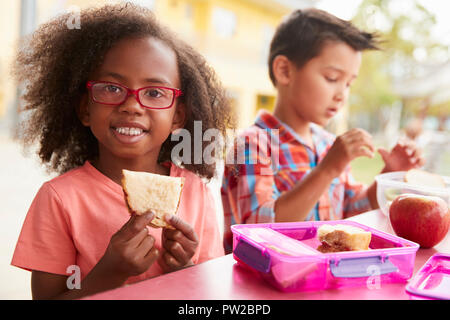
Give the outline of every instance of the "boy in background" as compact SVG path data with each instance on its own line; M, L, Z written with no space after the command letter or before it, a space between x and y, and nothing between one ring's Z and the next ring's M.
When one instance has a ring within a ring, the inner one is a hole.
M378 49L376 36L359 30L349 22L317 9L295 10L278 27L272 40L269 55L269 72L270 78L277 91L277 95L274 112L261 111L252 126L243 131L238 139L245 142L245 163L226 166L221 191L224 210L224 246L227 253L232 251L232 234L229 226L239 223L289 222L311 220L332 220L343 219L378 207L375 182L368 186L355 182L350 172L350 161L361 156L373 157L375 151L370 134L363 130L355 128L337 137L323 129L331 119L345 104L348 98L351 85L358 75L363 51ZM423 165L423 157L411 141L400 141L392 150L378 149L385 164L382 172L407 170ZM235 146L233 153L242 152Z

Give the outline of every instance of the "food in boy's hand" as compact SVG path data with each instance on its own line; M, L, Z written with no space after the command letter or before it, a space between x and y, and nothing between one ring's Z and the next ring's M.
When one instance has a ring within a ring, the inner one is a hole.
M404 194L397 197L392 203L389 210L389 215L391 224L394 230L397 235L417 243L424 248L431 248L440 242L446 235L450 227L450 211L448 205L442 198L434 196L428 196L412 194Z
M411 169L406 173L404 178L405 182L420 186L434 187L441 188L445 188L445 182L443 178L439 175L431 173L428 172L423 170L417 169Z
M166 214L176 214L179 204L184 182L184 178L180 177L174 177L166 176L144 172L131 171L127 170L122 170L123 175L122 182L122 186L125 196L126 202L130 212L139 215L145 214L150 211L154 213L156 217L148 224L156 228L162 227L174 229L172 226L165 222L164 218Z
M371 239L371 233L362 229L353 226L340 224L334 225L324 224L318 228L317 232L318 238L321 243L317 250L323 253L333 252L348 251L368 250Z

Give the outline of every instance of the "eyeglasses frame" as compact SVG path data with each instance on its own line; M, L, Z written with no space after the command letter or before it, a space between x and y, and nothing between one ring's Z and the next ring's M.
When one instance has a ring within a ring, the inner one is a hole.
M136 99L140 106L146 109L161 110L168 109L172 107L175 101L175 99L183 95L183 93L180 89L176 88L167 87L161 86L148 86L136 89L136 90L128 88L127 86L118 83L107 81L87 81L86 88L90 91L92 100L97 103L107 105L117 106L123 104L127 100L129 96L134 95ZM149 107L142 104L139 97L139 92L142 90L149 88L158 88L170 90L173 92L173 96L171 104L167 107L161 108ZM127 90L127 94L124 99L124 100L119 103L105 103L97 101L94 97L92 90L93 86L98 83L104 83L119 86L124 88Z

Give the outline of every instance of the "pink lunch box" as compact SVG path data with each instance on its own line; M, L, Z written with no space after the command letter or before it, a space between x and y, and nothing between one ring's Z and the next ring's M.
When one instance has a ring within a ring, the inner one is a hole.
M286 223L252 224L238 224L231 227L233 235L233 257L240 264L254 271L268 282L282 291L288 292L342 288L357 286L381 285L386 283L405 282L412 277L416 253L419 247L417 243L371 228L353 221L343 220L321 221ZM322 253L315 249L321 244L316 235L318 227L324 224L343 224L357 227L372 233L369 250Z
M410 295L410 299L415 300L450 300L450 254L437 253L430 257L427 261L416 274L406 287L406 292Z

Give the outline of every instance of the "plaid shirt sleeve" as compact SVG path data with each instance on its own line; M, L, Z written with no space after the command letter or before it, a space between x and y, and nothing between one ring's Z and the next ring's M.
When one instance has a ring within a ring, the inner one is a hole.
M355 181L350 171L350 166L345 171L342 176L343 176L345 183L344 206L344 219L367 211L372 210L372 208L368 197L367 190L368 190L367 186L361 183Z
M245 149L238 149L236 142L233 148L233 154L236 165L228 165L225 167L221 192L224 214L224 245L226 253L232 252L232 233L230 229L231 225L245 223L266 223L275 221L274 203L277 197L275 193L274 182L274 174L271 166L270 151L267 147L267 136L264 134L248 134L244 137L245 143L241 140ZM243 153L246 157L239 158Z

